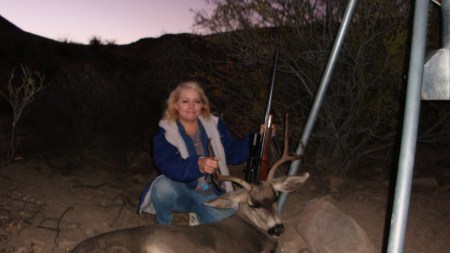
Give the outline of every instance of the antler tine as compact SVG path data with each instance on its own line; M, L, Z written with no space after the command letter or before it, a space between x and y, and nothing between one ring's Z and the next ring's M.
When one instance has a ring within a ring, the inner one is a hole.
M216 171L215 169L214 176L214 180L219 182L228 181L236 183L240 185L244 188L248 190L251 190L251 185L244 180L239 178L234 177L220 174L217 169Z
M288 128L288 114L286 114L285 121L284 141L284 144L283 153L280 159L275 162L270 169L267 177L267 181L268 181L272 180L276 170L281 164L287 161L291 161L300 159L302 155L289 155L288 152L289 147Z

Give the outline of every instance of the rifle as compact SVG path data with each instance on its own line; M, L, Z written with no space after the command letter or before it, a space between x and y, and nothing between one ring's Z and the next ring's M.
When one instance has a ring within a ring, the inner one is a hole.
M276 73L279 54L279 46L275 52L273 69L269 95L265 116L264 121L264 129L262 134L256 133L253 136L250 154L250 157L248 161L244 170L245 174L245 180L250 183L257 181L261 181L266 179L268 174L269 166L269 158L270 146L272 134L272 116L270 112L271 110L275 78Z

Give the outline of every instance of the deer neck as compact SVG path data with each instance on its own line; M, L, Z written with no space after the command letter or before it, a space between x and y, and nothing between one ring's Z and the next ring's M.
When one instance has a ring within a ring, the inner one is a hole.
M219 222L224 224L225 226L229 226L233 232L234 233L238 232L233 228L240 227L239 231L243 233L243 235L247 234L253 234L253 236L258 238L262 238L265 240L276 242L277 238L270 236L267 232L260 228L254 225L254 224L247 216L247 215L242 213L238 210L236 214L232 216L221 221Z
M246 226L252 227L253 230L257 230L260 233L265 235L265 237L269 238L276 241L278 239L268 234L268 233L267 229L263 229L259 226L255 224L255 220L251 219L250 217L250 213L247 206L245 205L241 205L241 206L236 213L237 214L231 217L234 217L239 218L238 222L245 223Z

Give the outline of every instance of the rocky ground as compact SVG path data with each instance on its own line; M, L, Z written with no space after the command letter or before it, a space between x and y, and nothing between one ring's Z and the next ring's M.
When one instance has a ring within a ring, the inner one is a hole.
M0 168L0 252L34 253L67 252L80 241L99 233L129 227L154 223L153 217L147 214L141 215L136 214L140 192L156 174L149 168L149 157L145 154L137 154L128 164L121 168L111 164L96 165L80 163L76 169L64 170L55 167L56 161L50 162L45 159L23 159ZM325 175L311 170L311 179L299 190L290 194L282 213L287 225L287 235L281 238L280 252L298 252L293 244L291 222L309 200L324 197L346 214L353 218L364 230L378 252L385 252L386 227L390 205L390 181L381 175L359 179L339 178ZM416 175L412 190L407 230L404 246L404 253L450 253L450 195L449 186L450 169L445 163L437 166L435 171L440 173ZM176 223L187 224L187 215L176 215Z

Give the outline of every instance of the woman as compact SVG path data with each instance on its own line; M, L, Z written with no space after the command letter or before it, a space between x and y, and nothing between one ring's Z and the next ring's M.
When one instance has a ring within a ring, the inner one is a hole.
M153 160L161 175L142 193L139 214L143 211L156 214L156 220L158 224L170 224L172 220L172 211L195 213L202 224L215 222L231 215L236 211L233 209L217 209L203 204L214 199L222 193L211 181L211 174L218 168L223 175L230 175L226 164L240 164L248 160L250 151L250 135L241 140L233 138L224 122L219 118L211 115L209 101L199 83L194 81L188 81L180 84L171 93L167 102L167 107L158 129L153 139ZM231 183L227 182L223 184L227 192L233 190ZM208 142L210 138L213 152L208 154Z

